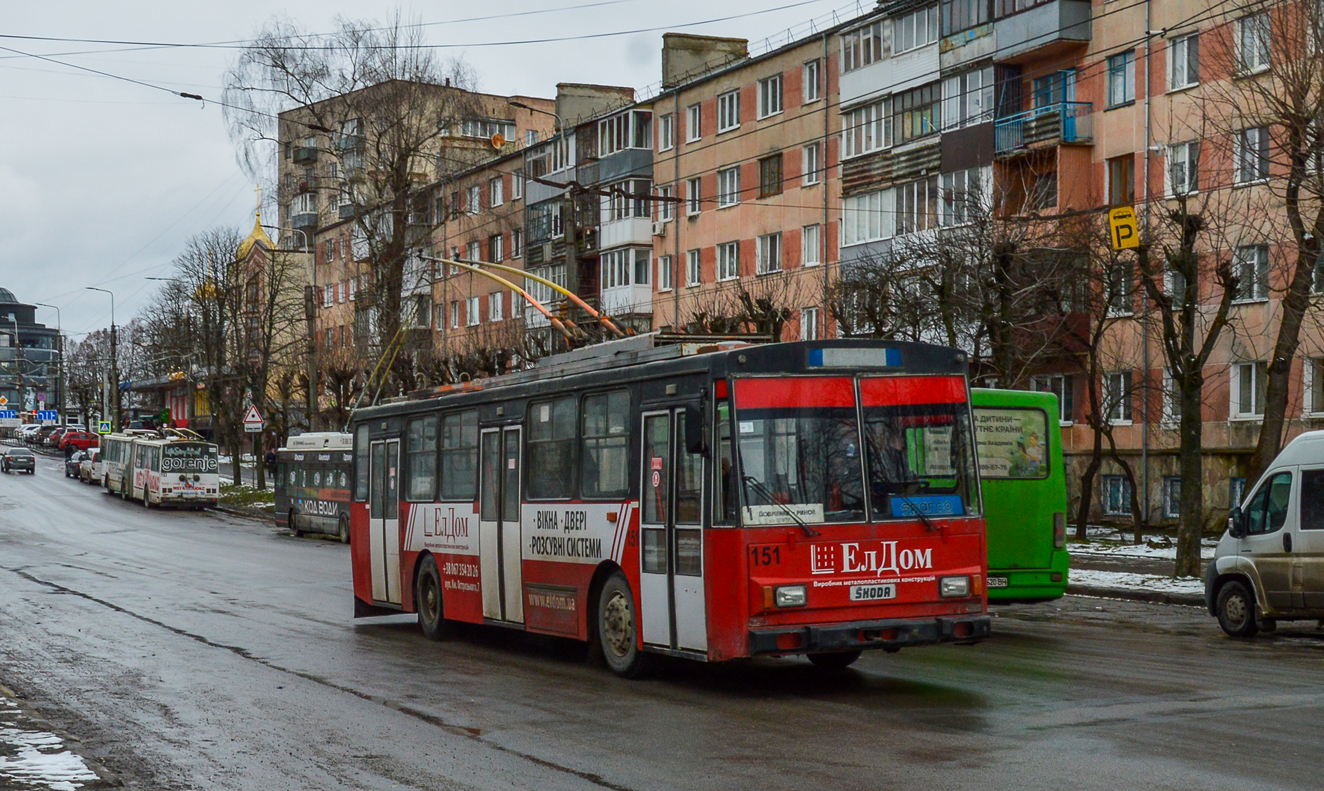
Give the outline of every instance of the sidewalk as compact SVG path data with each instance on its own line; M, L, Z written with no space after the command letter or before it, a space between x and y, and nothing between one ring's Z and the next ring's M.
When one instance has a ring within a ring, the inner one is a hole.
M1071 555L1067 593L1074 594L1197 606L1204 606L1204 585L1202 579L1175 579L1173 575L1175 567L1176 547L1167 536L1154 537L1139 545L1131 543L1132 539L1112 529L1091 529L1088 543L1070 542L1067 548ZM1217 540L1204 539L1201 550L1201 568L1213 557Z
M21 791L42 789L109 788L122 786L118 778L99 764L77 753L80 745L77 739L55 733L54 728L6 687L0 684L0 788Z

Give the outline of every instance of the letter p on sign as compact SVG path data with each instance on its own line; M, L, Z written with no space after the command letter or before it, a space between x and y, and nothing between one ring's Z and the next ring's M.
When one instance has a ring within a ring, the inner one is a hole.
M1115 250L1133 249L1139 247L1139 235L1134 210L1130 207L1119 207L1111 210L1109 215L1112 243Z

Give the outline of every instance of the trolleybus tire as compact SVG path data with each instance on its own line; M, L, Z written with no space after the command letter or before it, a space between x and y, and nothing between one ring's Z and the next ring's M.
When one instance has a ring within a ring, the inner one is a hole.
M597 642L601 646L602 656L608 667L615 674L624 678L639 678L646 672L649 658L640 648L638 640L638 615L634 597L624 575L618 571L612 573L602 587L599 599L597 625Z
M809 661L821 670L834 672L843 671L860 658L862 650L840 652L808 654Z
M347 545L350 544L350 522L349 515L341 513L338 522L338 534L340 542Z
M1219 591L1216 602L1216 613L1220 627L1231 637L1249 638L1254 636L1258 630L1255 614L1255 600L1243 582L1236 580L1232 580L1225 583Z
M440 641L447 637L449 632L444 616L441 581L435 558L429 554L421 563L415 583L415 602L420 630L427 639L434 641Z
M291 509L287 516L287 523L289 528L295 537L303 537L303 531L296 526L296 510Z

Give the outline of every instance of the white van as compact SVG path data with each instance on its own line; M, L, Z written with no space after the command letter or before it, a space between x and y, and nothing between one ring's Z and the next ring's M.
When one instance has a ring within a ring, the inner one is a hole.
M1229 515L1228 526L1205 573L1206 604L1225 632L1234 637L1251 637L1259 631L1272 631L1280 620L1324 619L1324 431L1311 431L1296 437L1283 449L1239 507L1234 507Z

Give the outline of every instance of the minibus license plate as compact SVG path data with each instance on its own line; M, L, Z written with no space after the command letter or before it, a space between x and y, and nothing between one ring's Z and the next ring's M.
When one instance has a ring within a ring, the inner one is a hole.
M850 590L850 600L856 602L888 600L896 598L896 584L884 584L851 585Z
M1007 576L989 576L987 582L988 588L1009 588L1009 581Z

